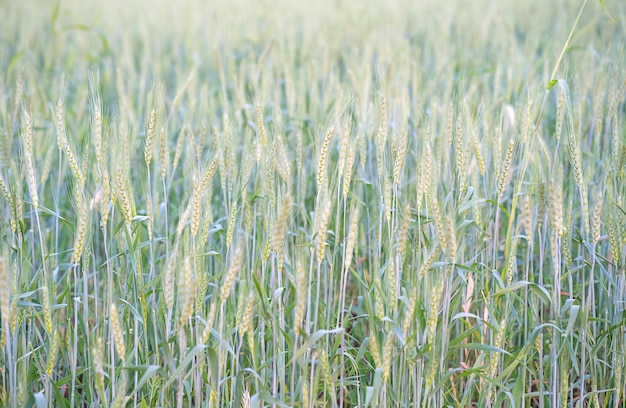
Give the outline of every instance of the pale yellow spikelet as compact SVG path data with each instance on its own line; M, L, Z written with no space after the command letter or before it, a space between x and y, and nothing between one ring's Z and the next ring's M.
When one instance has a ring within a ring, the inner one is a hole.
M317 181L318 189L325 185L327 174L328 151L332 137L334 133L334 127L332 124L328 129L323 140L322 144L318 158L317 175Z
M202 344L206 344L208 341L214 324L217 311L217 302L212 302L210 306L205 327L203 331L202 338Z
M447 134L446 132L447 138L447 147L451 147L453 143L454 133L454 106L452 102L450 102L449 107L447 113Z
M125 359L126 353L126 346L124 338L125 334L119 314L115 303L111 303L109 309L109 318L111 330L114 338L115 346L118 355L121 359Z
M347 157L345 175L343 185L343 195L344 199L346 199L350 190L351 180L352 182L353 170L354 163L356 156L356 146L352 145L349 149L349 152Z
M466 172L465 148L463 136L463 122L461 116L457 116L456 133L455 145L456 157L456 169L459 186L459 194L461 197L464 193L467 173Z
M477 160L480 174L483 178L485 175L485 166L484 159L482 155L480 145L477 137L475 136L474 135L473 142L473 146L474 152L476 156L476 160Z
M305 408L309 408L310 406L310 402L309 387L307 381L307 377L303 375L302 380L302 388L301 392L302 402L302 407Z
M448 244L448 254L452 262L456 262L457 256L457 247L456 226L456 222L452 216L447 216L447 236L446 240Z
M192 237L196 238L200 225L200 209L202 198L202 192L201 186L197 179L195 175L192 176L193 202L193 209L191 221L191 231Z
M440 247L438 246L430 252L423 262L418 274L418 280L421 281L423 280L431 266L435 261L439 255L439 253Z
M318 358L320 360L321 366L322 375L325 384L328 389L332 388L331 377L331 371L326 352L323 348L319 348L317 352Z
M550 250L553 269L554 276L561 276L561 265L560 248L559 241L563 235L559 236L557 232L555 232L550 234L549 241L550 239Z
M185 145L185 141L188 137L188 133L190 133L189 127L185 127L180 131L176 145L174 157L172 165L172 173L175 172L183 152L183 149Z
M405 345L409 343L407 342L414 318L415 309L417 304L417 291L415 290L410 297L408 305L406 309L402 326L402 333L405 339Z
M619 244L620 240L618 234L619 234L618 229L615 222L615 216L610 216L608 219L608 234L610 246L614 264L618 266L620 259L620 249Z
M582 161L581 154L579 146L575 132L570 130L569 134L568 143L570 159L574 171L575 179L577 185L579 189L583 189L584 184L582 168Z
M448 251L447 233L443 223L442 217L440 212L438 200L434 196L431 204L436 233L439 239L441 248L444 252Z
M626 93L626 79L624 79L620 88L615 94L610 106L608 116L613 120L617 118L616 113L618 107L622 102Z
M231 261L231 264L226 274L221 288L220 297L222 304L226 302L237 280L237 276L240 268L243 261L243 254L244 256L243 246L240 246L236 251Z
M562 187L560 182L559 184L558 179L552 181L549 186L549 201L550 219L552 226L558 237L562 237L564 228L563 221L563 206Z
M432 291L430 295L430 302L428 311L428 316L426 329L428 341L430 344L434 346L434 341L438 322L440 302L443 294L443 277L437 277L437 283L432 287Z
M103 151L102 128L102 115L101 111L100 98L96 95L94 99L92 108L93 110L92 122L91 123L94 143L97 167L101 170L104 168Z
M424 163L425 161L424 170L424 198L426 203L429 203L431 199L431 185L432 163L432 151L429 143L426 144ZM427 128L427 134L429 131Z
M261 107L258 103L256 106L258 131L261 143L264 147L268 143L264 125L263 115Z
M56 362L58 354L59 348L59 342L58 338L59 336L56 332L50 335L52 338L48 355L48 361L46 371L46 375L51 379L53 372Z
M391 191L391 187L389 182L387 178L384 178L383 187L383 200L385 215L385 221L389 224L391 221L392 206Z
M555 136L557 143L560 141L562 132L562 127L564 115L565 107L565 92L561 89L559 93L559 97L557 105L557 110L555 130Z
M522 212L523 216L524 229L528 242L531 242L533 238L533 230L532 207L532 198L530 194L527 194L524 199L523 208Z
M283 242L285 231L291 213L292 201L291 196L287 194L283 199L282 207L280 211L279 215L276 221L274 232L272 236L272 250L276 253Z
M387 337L383 346L383 356L382 379L382 383L386 384L389 379L390 371L391 371L392 355L394 343L395 336L393 331L390 331L387 336Z
M175 279L175 273L177 253L175 248L169 256L164 273L163 280L163 291L166 307L167 305L168 310L172 310L174 305L175 289L174 281Z
M317 247L316 245L317 260L318 264L321 264L324 258L325 252L326 242L326 238L331 210L332 204L330 200L326 200L325 204L319 223L317 233Z
M161 176L164 181L165 179L167 170L168 160L169 155L167 149L167 138L166 134L165 127L161 127L160 136L160 166Z
M512 160L515 143L515 139L511 138L508 143L506 155L503 163L502 164L497 187L497 201L501 202L509 177L510 173L510 168Z
M375 332L370 335L370 340L369 344L370 352L374 361L376 368L381 368L382 370L383 364L382 357L379 342Z
M231 207L229 219L229 223L227 229L226 243L226 247L229 248L231 247L232 239L234 234L234 230L236 222L237 216L237 211L236 202L235 202L231 204Z
M150 116L147 133L145 139L144 158L147 166L150 167L153 151L153 144L155 132L156 122L156 110L152 108Z
M359 134L358 140L359 152L361 165L363 168L366 164L367 160L367 143L366 136L362 133Z
M352 212L351 220L347 236L346 249L344 263L344 267L347 271L349 269L352 263L352 259L358 235L358 226L360 213L358 207Z
M393 255L389 260L387 268L387 281L389 297L389 303L391 311L395 311L397 304L397 279L398 275L397 273L396 264Z
M126 225L130 226L133 216L132 206L129 195L125 178L120 167L118 167L116 179L116 195L119 200Z
M13 199L8 187L8 185L5 181L3 176L1 172L0 173L0 191L9 205L9 207L13 207Z
M183 266L179 284L177 285L178 289L178 296L180 307L180 325L182 326L188 322L193 313L194 299L196 291L195 292L196 281L193 275L193 270L190 256L186 256L183 262Z
M520 142L522 143L526 143L530 135L532 127L532 101L528 100L525 113L523 120L521 137Z
M296 304L294 308L294 332L296 336L300 335L302 322L305 312L308 289L308 280L306 276L305 271L300 261L296 262Z
M123 408L125 405L127 397L126 398L127 378L127 374L125 370L122 370L121 379L118 381L116 389L114 393L115 395L112 406L114 408Z
M52 307L52 302L50 298L49 292L47 287L43 286L41 289L42 293L42 298L44 317L44 323L48 336L51 336L53 334L52 313L51 311Z
M596 203L594 207L592 225L592 244L595 246L600 239L601 227L601 220L603 205L603 193L601 190L598 195Z
M76 208L77 214L77 222L74 246L74 263L80 263L84 248L88 224L88 213L87 206L82 191L76 190L75 193Z
M513 238L512 242L508 256L508 261L505 274L505 279L506 287L510 286L513 280L517 267L517 252L518 240L517 238Z
M63 100L59 99L56 109L57 140L60 150L64 151L76 180L80 186L84 186L84 177L80 166L79 166L71 147L67 138L64 121Z
M34 208L38 209L38 199L37 186L34 167L33 140L31 120L28 113L25 109L23 112L23 123L24 129L22 133L24 146L24 158L27 182L28 189L31 197L31 201Z
M399 185L400 173L404 167L408 150L408 134L406 130L403 130L401 133L400 142L397 149L396 158L394 165L393 178L393 183L395 186Z
M104 169L102 176L102 198L99 203L99 207L101 218L102 228L106 229L107 224L109 215L109 205L111 201L111 190L110 179L109 174L107 169Z
M381 291L380 287L382 284L377 277L375 282L374 291L374 299L377 318L382 321L386 317L385 304L385 300Z

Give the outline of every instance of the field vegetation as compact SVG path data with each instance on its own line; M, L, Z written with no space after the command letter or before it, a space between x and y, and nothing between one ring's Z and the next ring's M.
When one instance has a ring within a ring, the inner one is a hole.
M618 1L540 0L411 1L407 0L233 1L0 1L0 407L323 407L623 407L626 403L626 106L626 2Z

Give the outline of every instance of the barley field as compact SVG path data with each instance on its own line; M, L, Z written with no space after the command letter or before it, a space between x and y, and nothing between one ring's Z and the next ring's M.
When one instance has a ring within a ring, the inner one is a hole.
M0 0L0 407L625 407L626 401L626 2L606 0L454 0L442 2L398 0L150 1Z

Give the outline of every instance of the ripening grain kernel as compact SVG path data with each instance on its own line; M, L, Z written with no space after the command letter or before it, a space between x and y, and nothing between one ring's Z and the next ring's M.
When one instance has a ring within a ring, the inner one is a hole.
M130 226L133 217L133 213L130 200L129 194L126 188L126 182L122 174L122 170L118 167L117 175L116 179L117 183L116 196L119 197L119 201L121 205L124 218L126 225Z
M317 263L320 265L324 258L326 242L326 238L331 210L332 204L330 200L326 200L326 204L325 206L318 225L317 234L317 244L316 248L317 258Z
M109 316L110 326L112 331L116 349L120 358L125 360L126 352L126 347L124 337L124 331L117 308L115 303L111 303L109 310Z
M549 198L550 220L553 227L558 237L562 237L564 228L563 221L563 209L562 186L556 181L552 181L549 186L549 192L550 196Z
M257 119L257 123L259 135L262 145L265 146L267 145L267 139L264 125L263 116L261 108L259 104L256 105Z
M557 107L556 123L555 130L555 135L557 143L560 142L562 131L562 126L564 114L565 106L565 92L561 89L559 93L559 97Z
M374 361L376 369L377 367L382 369L383 365L382 357L379 343L377 333L373 332L370 336L370 340L369 344L370 352Z
M223 305L230 295L235 284L237 280L237 275L242 263L244 251L243 250L243 246L240 246L234 254L233 258L232 258L230 267L224 278L220 293L220 300Z
M391 197L391 187L389 182L387 178L385 178L384 181L383 185L384 191L383 201L385 213L385 219L387 223L390 223L391 221L392 202Z
M48 335L51 336L53 333L52 315L51 308L52 304L49 293L48 288L44 285L41 289L42 293L42 297L44 317L44 324Z
M388 299L389 301L388 306L389 304L390 313L392 313L396 310L397 302L397 273L395 261L393 256L391 256L388 263L387 268L387 281L389 298Z
M601 219L603 204L603 194L600 190L594 209L593 213L592 228L592 244L595 246L600 239Z
M431 185L432 179L431 181L432 165L432 151L429 143L426 144L425 157L424 162L425 160L424 175L424 197L426 204L430 203L431 199ZM427 127L427 134L430 134L430 129Z
M152 149L155 131L156 121L156 113L155 108L151 110L148 128L145 141L144 158L147 166L150 167L152 156Z
M439 239L441 248L444 252L448 252L447 235L448 235L444 227L437 199L434 196L431 205L432 209L435 228L437 235Z
M191 132L187 126L180 131L177 142L172 166L172 173L176 172L177 167L183 152L184 143L187 137L187 134Z
M60 336L56 333L51 334L52 338L48 355L48 361L46 370L46 374L50 379L53 373L54 367L56 363L58 352L59 347L58 342L59 342L58 337Z
M167 142L165 128L161 126L160 137L160 166L161 176L163 180L165 180L167 168L168 161Z
M306 276L305 271L300 261L298 261L296 265L296 304L294 308L294 332L296 336L300 334L301 330L302 321L304 317L305 310L308 291L308 280Z
M406 245L411 218L411 208L409 204L407 204L403 213L402 223L399 231L397 235L397 244L396 249L401 256L404 253Z
M322 144L318 159L317 174L317 183L319 189L325 184L327 171L328 151L331 140L334 133L334 127L332 124L327 131Z
M532 209L532 199L530 194L526 194L523 205L523 218L524 228L527 240L530 243L533 239L533 232Z
M217 303L213 301L210 306L209 311L207 318L206 323L201 339L201 344L206 344L208 341L214 324L217 311Z
M278 250L279 246L281 246L283 242L285 231L291 212L292 202L291 196L287 195L283 200L282 207L277 220L272 238L272 250L276 253Z
M389 378L389 374L390 374L392 354L395 336L393 331L390 331L385 342L383 346L383 360L382 379L382 383L386 384Z
M87 206L82 192L77 189L75 193L76 208L77 214L77 224L74 245L74 263L80 263L84 248L85 240L88 224L88 215Z
M25 154L25 163L27 183L33 206L36 210L38 207L38 197L34 166L33 141L31 122L29 114L24 109L23 113L24 129L22 133L23 137Z
M479 168L480 174L480 175L484 177L485 175L485 166L484 159L481 152L480 146L478 140L478 138L474 134L473 143L474 153L475 153Z
M350 188L353 172L353 167L356 155L356 146L351 146L349 150L348 156L347 158L345 174L343 186L343 196L345 200L348 195Z
M438 257L440 248L438 245L437 247L433 249L431 253L428 256L423 262L418 274L418 280L421 281L423 280L427 272Z
M202 197L203 191L195 175L192 176L193 200L193 211L192 216L191 231L192 237L196 237L199 229L200 223L200 208Z
M11 194L5 181L2 175L2 173L0 173L0 190L5 198L10 207L13 207L13 200Z
M396 159L394 165L394 170L393 175L394 183L393 181L394 186L398 186L399 182L400 173L404 166L405 165L406 157L408 150L408 135L405 129L401 134L400 141L396 155Z
M414 320L414 314L417 303L417 291L414 291L409 300L409 303L406 309L402 327L402 333L406 341L409 336L409 330L411 329L412 323Z
M385 312L385 300L382 295L380 287L383 284L377 278L375 282L374 293L374 299L376 311L377 318L382 321L385 317L386 313Z
M194 298L195 294L196 280L193 275L193 270L190 257L186 256L183 262L183 266L181 279L178 285L178 296L180 308L180 325L182 326L186 324L193 314Z
M506 154L505 159L502 165L499 179L497 189L497 201L500 202L504 193L509 176L511 163L513 154L513 150L515 145L515 140L511 138L509 141Z
M452 262L456 262L457 254L457 247L456 228L456 224L452 216L447 216L447 239L449 256Z

